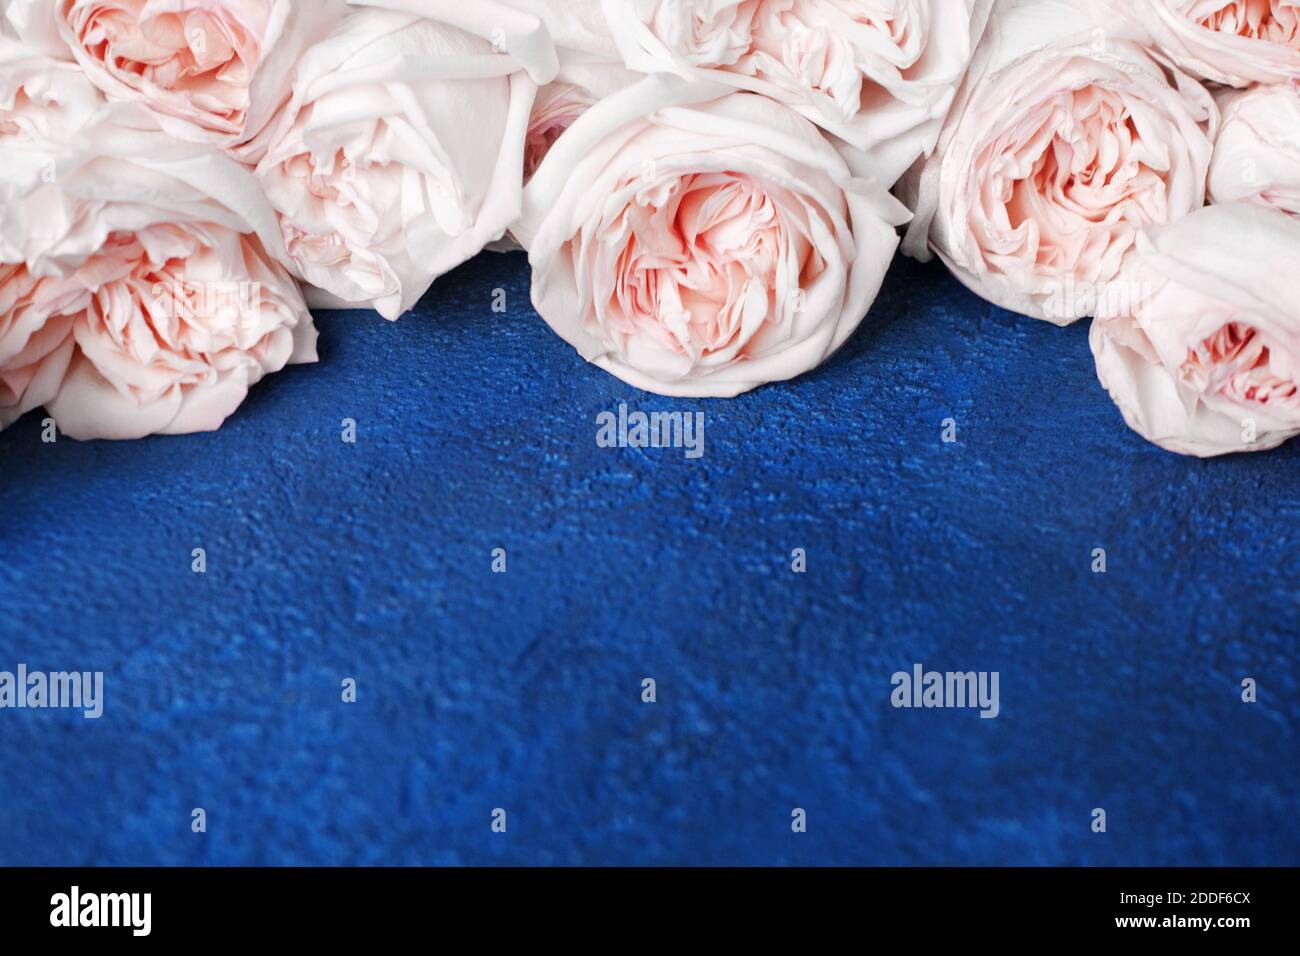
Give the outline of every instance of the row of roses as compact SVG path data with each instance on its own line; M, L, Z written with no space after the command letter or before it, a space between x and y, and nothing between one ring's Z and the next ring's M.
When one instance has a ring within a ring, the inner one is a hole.
M393 320L412 307L440 275L486 248L517 242L529 251L536 311L587 359L636 386L669 395L724 397L808 371L839 347L867 313L895 251L939 256L964 283L993 303L1061 324L1096 313L1091 339L1100 377L1134 429L1165 447L1195 455L1273 446L1300 431L1300 290L1289 272L1300 249L1300 7L1292 0L204 0L9 0L0 62L0 428L39 404L73 437L122 437L217 428L261 375L315 356L311 307L368 305ZM255 284L257 297L195 295L196 285Z
M898 190L914 211L903 250L922 259L936 253L971 290L1013 311L1064 325L1095 314L1090 338L1099 378L1133 429L1168 450L1203 456L1274 447L1300 431L1300 284L1294 277L1300 239L1300 5L1287 0L1233 2L1178 0L1023 0L998 7L932 155L908 172Z

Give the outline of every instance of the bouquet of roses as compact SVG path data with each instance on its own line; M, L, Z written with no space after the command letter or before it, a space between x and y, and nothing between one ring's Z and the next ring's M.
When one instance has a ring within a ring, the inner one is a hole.
M813 369L841 346L868 314L895 252L940 259L972 291L1010 310L1063 325L1093 315L1091 342L1099 376L1132 428L1166 448L1198 456L1271 447L1300 432L1300 296L1291 275L1300 240L1300 0L0 0L0 428L39 405L73 438L121 438L217 429L264 374L316 358L311 308L366 307L393 321L412 308L442 274L490 247L528 250L535 311L587 360L632 385L669 396L727 397Z

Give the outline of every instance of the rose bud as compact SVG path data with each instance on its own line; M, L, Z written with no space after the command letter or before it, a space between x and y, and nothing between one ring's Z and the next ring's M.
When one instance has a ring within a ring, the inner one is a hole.
M892 0L888 3L865 3L860 0L604 0L608 19L628 67L643 72L671 72L689 79L711 79L779 100L866 155L859 169L889 188L917 158L930 153L989 16L992 0Z
M1149 441L1173 452L1201 457L1273 448L1300 432L1300 305L1295 294L1294 265L1300 258L1300 222L1269 208L1241 203L1206 207L1171 225L1144 230L1123 277L1108 289L1089 334L1099 379L1119 407L1128 425Z
M1218 136L1209 175L1209 199L1215 203L1246 201L1271 206L1300 217L1300 83L1256 87L1244 91L1226 90L1217 97L1223 116L1223 124Z
M558 140L525 191L524 216L516 229L533 265L533 302L541 316L586 359L638 388L674 396L732 396L767 382L791 378L817 366L849 338L876 295L898 241L895 227L907 219L905 210L884 189L854 178L839 154L810 122L774 100L709 84L688 84L663 76L646 78L589 108Z
M43 82L39 65L29 71L18 91L1 86L0 137L7 150L0 177L5 213L0 222L0 249L9 261L0 266L0 426L42 403L64 433L74 438L125 438L216 429L239 405L253 383L290 363L314 361L316 333L295 282L274 257L284 254L273 212L260 195L251 172L213 147L181 142L160 130L151 114L136 105L105 106L87 116L75 107L76 99L46 99L65 67L47 60Z
M1024 0L998 6L931 159L912 168L899 187L899 194L917 214L903 243L905 253L924 260L934 250L962 282L982 297L1009 310L1063 325L1093 313L1098 294L1119 272L1141 226L1175 220L1204 204L1206 177L1218 112L1210 95L1196 82L1159 66L1139 45L1108 36L1074 5L1053 0Z
M1089 0L1101 19L1117 21L1160 56L1199 79L1236 87L1300 79L1300 6L1293 0Z
M518 214L522 184L524 140L536 88L511 56L496 52L487 39L435 20L386 10L355 8L325 41L308 51L298 66L292 97L267 138L268 150L256 173L279 216L288 253L314 291L307 292L312 305L327 307L369 306L393 320L412 308L437 278L499 239Z
M251 143L286 99L291 71L304 49L323 37L346 9L344 0L25 0L13 0L7 13L23 42L55 57L74 58L90 80L112 100L139 103L153 112L164 131L183 140L215 144L250 162L257 159L258 148Z

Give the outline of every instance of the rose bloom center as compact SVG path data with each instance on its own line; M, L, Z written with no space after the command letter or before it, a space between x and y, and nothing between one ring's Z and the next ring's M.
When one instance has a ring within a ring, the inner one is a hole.
M1293 5L1272 0L1234 0L1220 9L1202 17L1197 21L1201 26L1212 31L1268 41L1295 49L1300 49L1300 9Z
M1137 226L1163 220L1167 189L1160 174L1143 163L1141 138L1125 103L1117 93L1102 87L1090 86L1061 94L1036 107L1034 113L988 146L979 165L994 171L980 185L979 207L985 224L972 223L976 235L982 236L991 260L1012 263L1033 262L1040 270L1073 274L1082 279L1097 279L1100 264L1131 244Z
M1184 381L1202 393L1219 394L1242 403L1252 403L1267 407L1300 411L1300 391L1295 380L1295 371L1280 363L1270 349L1263 335L1246 323L1228 322L1212 335L1190 351L1181 368Z
M175 383L190 384L212 381L227 361L238 362L244 353L259 354L268 333L260 321L261 291L256 284L193 278L197 275L223 275L217 255L178 228L156 227L150 242L168 242L177 256L154 263L140 238L127 233L114 233L98 256L82 269L82 281L96 288L83 319L100 345L95 346L97 362L113 361L104 347L129 359L137 368L153 370L152 383L159 393Z
M88 55L101 62L115 78L133 88L167 90L181 95L190 110L197 109L222 126L237 132L249 102L249 85L260 56L260 39L266 28L268 16L263 2L244 3L236 10L219 1L185 13L161 13L144 17L145 0L117 0L75 6L68 16L69 24ZM182 105L154 102L153 107L185 118L187 112Z
M663 348L697 360L723 352L739 358L757 330L779 312L778 274L790 263L802 282L810 281L822 270L821 262L808 241L788 226L785 214L769 193L746 174L722 172L694 174L642 189L620 215L604 225L602 249L612 251L615 280L604 310L611 329L631 338L646 336ZM594 269L606 268L610 263L596 262Z
M918 30L903 4L894 2L865 4L858 0L821 0L817 2L778 3L758 10L750 52L739 68L783 85L793 85L827 97L836 105L843 118L848 121L886 95L864 75L863 62L867 54L859 46L868 44L882 61L893 65L906 75L923 57L926 38L923 30ZM842 23L849 22L857 29L855 42L842 34Z

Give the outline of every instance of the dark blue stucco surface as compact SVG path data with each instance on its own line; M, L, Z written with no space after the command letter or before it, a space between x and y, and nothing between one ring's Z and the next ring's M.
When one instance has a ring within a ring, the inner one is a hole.
M1128 431L1093 376L1085 323L1065 330L1007 314L972 297L939 268L899 260L864 327L830 363L810 375L727 402L674 401L638 392L584 363L532 314L523 256L484 256L440 281L416 313L393 325L363 312L321 315L322 362L268 379L218 434L123 443L41 443L38 412L0 436L0 669L104 670L106 711L99 721L58 710L0 710L0 864L1299 864L1300 448L1201 462L1165 454ZM635 409L705 411L706 454L597 448L595 416L623 401ZM891 674L919 662L932 669L999 671L1001 714L891 708ZM1258 703L1241 702L1242 678L1258 681ZM207 810L208 832L190 832L193 807ZM791 572L791 549L807 549L807 573ZM507 573L491 573L491 550L506 548ZM958 442L940 442L941 421L956 418ZM340 441L341 419L356 419L356 444ZM793 807L807 810L807 833L791 832ZM206 549L207 574L191 573L194 547ZM357 679L357 702L340 701L343 678ZM657 703L641 702L642 678L657 681ZM1089 829L1095 807L1107 810L1107 833ZM507 809L507 833L490 832L496 807ZM1095 547L1106 548L1107 573L1090 571ZM507 313L491 311L495 288L506 290Z

